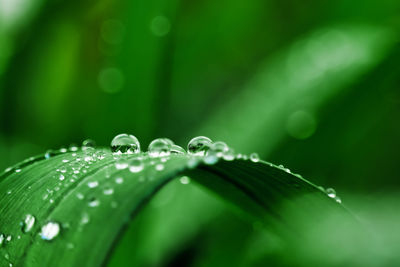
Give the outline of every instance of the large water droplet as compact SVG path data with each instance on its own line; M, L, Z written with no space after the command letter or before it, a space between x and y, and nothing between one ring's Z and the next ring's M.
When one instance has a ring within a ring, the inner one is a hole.
M149 144L148 151L150 157L160 157L167 156L170 154L171 146L172 146L169 139L163 138L159 138L154 140Z
M140 144L138 140L135 136L126 134L120 134L116 136L115 136L111 143L111 151L114 153L119 153L136 154L140 152Z
M27 214L22 222L21 221L22 231L23 233L27 233L31 231L34 225L36 220L34 216L30 214Z
M87 139L82 142L82 150L85 151L89 151L87 150L91 151L95 149L96 145L95 141L91 139Z
M212 143L211 139L207 138L209 137L202 136L198 136L190 140L190 141L188 144L188 153L193 155L200 156L204 156L207 151L210 147Z
M231 148L229 148L228 151L226 151L223 155L223 159L227 161L233 161L235 158L235 153L233 149Z
M42 226L40 235L43 240L47 240L48 241L52 240L56 237L57 237L60 232L60 227L59 223L55 222L48 222L48 223L43 226Z
M130 172L135 173L137 173L143 170L144 169L144 165L141 159L137 158L133 158L135 159L132 159L128 162L129 166L129 168Z
M186 152L183 148L179 146L174 144L174 145L171 146L171 154L186 154Z
M259 162L260 159L258 154L257 153L254 153L250 154L250 160L253 162Z

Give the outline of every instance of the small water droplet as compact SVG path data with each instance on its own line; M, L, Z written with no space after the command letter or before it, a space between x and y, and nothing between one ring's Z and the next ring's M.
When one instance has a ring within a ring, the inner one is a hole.
M112 139L111 146L111 151L114 153L120 153L135 154L140 153L140 144L138 140L135 136L126 134L120 134L116 136Z
M68 163L70 161L67 159L63 159L62 162L64 163Z
M51 221L49 222L43 226L42 226L40 235L42 239L48 241L52 240L59 235L61 229L59 223Z
M339 196L335 196L334 199L337 203L342 203L342 201L340 197Z
M76 197L81 200L84 199L84 195L82 193L78 193L77 192Z
M104 195L112 195L114 191L114 189L110 187L109 188L105 188L103 191Z
M187 163L187 167L190 169L192 169L196 167L198 165L199 161L198 159L194 158L190 158Z
M115 164L116 169L118 169L119 170L128 168L129 164L128 165L128 160L124 158L117 158Z
M170 153L171 148L171 144L168 140L170 139L163 138L159 138L154 140L149 144L148 151L148 153L150 157L159 157L168 156Z
M216 142L211 145L209 152L210 151L214 151L217 157L222 157L229 149L228 145L225 142L219 141Z
M2 246L5 241L5 235L4 234L0 234L0 248Z
M91 207L96 207L100 205L100 202L97 198L93 197L89 199L88 206Z
M219 159L218 156L218 152L214 150L210 150L212 149L208 150L206 156L203 158L203 162L208 165L212 165L217 163Z
M22 222L21 221L22 231L23 233L27 233L31 231L35 223L36 219L33 215L29 214L27 214Z
M61 181L63 181L65 178L66 177L62 174L60 174L59 179Z
M128 162L129 166L129 168L130 172L135 173L137 173L143 170L144 169L144 165L141 159L137 158L133 158L135 159L132 159Z
M117 177L115 180L116 183L118 184L122 184L124 180L123 179L122 177Z
M9 196L12 192L12 190L8 190L7 193Z
M10 242L12 240L12 236L10 235L8 235L6 239L7 242Z
M75 152L78 150L78 146L75 144L70 144L69 149L70 151Z
M66 153L67 152L67 148L63 147L58 150L62 153Z
M87 139L82 142L82 150L85 151L93 151L95 149L96 145L95 141L91 139Z
M21 169L16 169L15 172L17 172L17 173L21 172Z
M53 151L51 150L47 150L44 156L46 160L47 159L51 158L51 157L53 153Z
M325 191L327 195L331 198L335 198L336 196L336 191L332 188L327 188Z
M187 176L182 176L179 180L181 184L184 184L185 185L190 183L190 178Z
M85 212L82 214L81 221L80 220L81 224L86 224L90 222L90 218L88 214L88 213Z
M164 165L162 164L157 164L155 167L156 170L158 171L162 171L164 169Z
M257 153L254 153L250 154L250 160L253 162L259 162L260 159L258 154Z
M57 170L62 173L66 173L67 171L66 167L62 166Z
M89 188L94 188L98 186L99 184L99 182L97 181L89 181L91 182L87 182L89 183L87 184Z
M232 148L228 148L230 149L223 154L223 159L227 161L233 161L235 158L235 154L233 149Z
M207 151L210 147L212 143L211 139L207 138L209 137L201 136L197 136L190 140L190 141L188 144L188 153L192 155L199 156L204 156Z

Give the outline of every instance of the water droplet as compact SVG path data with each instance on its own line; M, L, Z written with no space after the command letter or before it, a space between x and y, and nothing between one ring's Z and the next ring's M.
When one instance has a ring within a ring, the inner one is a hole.
M124 180L123 179L122 177L117 177L115 180L116 183L118 184L122 184Z
M31 231L34 225L36 220L34 216L30 214L27 214L22 222L21 221L22 231L23 233L27 233Z
M69 146L69 150L73 152L76 152L78 150L78 146L76 144L72 144Z
M94 188L98 186L99 184L99 182L97 181L89 181L91 182L87 182L89 183L87 184L89 188Z
M217 157L222 157L227 151L228 153L229 148L227 144L226 143L221 141L214 142L211 146L209 151L212 151L211 150L215 152Z
M90 222L90 218L88 214L88 212L87 214L86 212L82 214L82 217L80 222L82 223L80 224L86 224Z
M95 141L91 139L87 139L82 142L82 150L85 151L93 151L95 149L96 145Z
M132 159L128 162L129 166L129 168L130 172L135 173L137 173L143 170L144 169L144 165L141 159L137 158L133 158L135 159Z
M84 199L84 195L82 193L78 193L77 192L76 197L81 200Z
M60 174L59 179L61 181L63 181L65 178L66 177L62 174Z
M257 153L254 153L250 154L250 160L253 162L259 162L260 159L258 154Z
M149 144L148 151L150 157L159 157L168 156L170 153L171 147L170 140L165 138L159 138L154 140Z
M100 205L100 202L97 198L93 197L89 199L89 201L88 206L91 207L96 207Z
M198 165L199 161L198 159L194 158L190 158L187 163L187 167L190 169L192 169L196 167Z
M43 226L42 226L40 235L43 240L47 240L48 241L52 240L56 237L57 237L60 232L60 227L59 223L50 221L51 222L49 222Z
M233 161L235 158L235 154L233 149L229 148L229 150L223 154L223 159L227 161Z
M105 188L103 191L104 195L112 195L114 191L114 189L110 187L109 188Z
M21 172L21 169L16 169L15 172L17 172L17 173Z
M4 234L0 234L0 248L2 246L5 241L4 242L5 238L5 235Z
M181 184L184 184L185 185L190 183L190 178L187 176L182 176L179 180Z
M68 150L64 147L63 147L58 150L62 153L66 153L67 151Z
M164 169L164 165L162 164L157 164L155 167L156 170L158 171L162 171Z
M120 170L123 169L128 168L129 164L128 165L128 160L124 158L117 158L115 164L116 169Z
M210 150L212 149L208 150L206 155L203 160L203 162L207 164L208 165L212 165L217 163L219 158L218 157L218 152L214 150Z
M342 203L341 198L339 196L335 196L334 199L337 203Z
M336 196L336 191L332 188L327 188L325 191L327 195L331 198L335 198Z
M106 153L102 151L97 151L94 155L94 157L100 160L102 160L106 157Z
M115 136L111 143L111 151L114 153L119 153L136 154L140 152L140 144L138 140L135 136L126 134L120 134L116 136Z
M171 154L186 154L186 151L181 147L177 145L174 144L172 145L170 150Z
M66 167L63 166L59 168L58 171L62 173L66 173L67 171Z
M6 239L7 242L10 242L12 240L12 236L10 235L8 235Z
M202 136L198 136L190 140L190 141L188 144L188 153L192 155L200 156L204 156L207 151L210 147L212 143L211 139L207 138L209 137Z
M51 150L47 150L44 156L46 160L47 159L51 158L51 157L53 153L53 151Z

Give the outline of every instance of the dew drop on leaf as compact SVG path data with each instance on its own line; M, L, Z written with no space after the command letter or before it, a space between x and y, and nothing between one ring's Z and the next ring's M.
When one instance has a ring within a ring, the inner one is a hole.
M97 181L89 181L91 182L87 182L89 183L87 184L89 188L94 188L98 186L99 184L99 182Z
M0 234L0 248L2 246L5 241L5 235L4 234Z
M22 231L23 233L27 233L31 231L35 223L36 219L33 215L29 214L27 214L22 222L21 221Z
M88 206L91 207L96 207L100 205L100 202L97 198L93 197L89 199Z
M167 156L170 154L171 148L171 144L168 140L170 139L163 138L159 138L154 140L149 144L148 151L148 153L150 157L160 157Z
M140 144L138 140L135 136L126 134L120 134L116 136L115 136L111 142L111 151L114 153L120 153L135 154L140 153Z
M190 178L187 176L182 176L179 180L181 184L184 184L185 185L190 183Z
M218 161L218 152L214 150L210 150L212 149L208 150L206 155L203 160L204 163L208 165L212 165L217 163Z
M141 159L137 158L133 158L135 159L131 159L128 163L130 172L135 173L141 172L144 168L144 165Z
M78 146L76 144L72 144L69 146L69 150L73 152L76 152L78 150Z
M218 157L222 157L227 151L228 153L229 148L227 144L226 143L221 141L217 141L210 146L210 150L214 151Z
M115 168L119 170L128 168L129 165L127 159L123 158L117 158L115 164Z
M254 153L250 154L250 160L253 162L259 162L260 159L258 154L257 153Z
M93 151L95 149L96 145L95 141L91 139L87 139L82 142L82 150L85 151Z
M123 179L122 177L117 177L115 180L116 183L118 184L122 184L124 180Z
M212 143L211 139L207 138L209 137L202 136L198 136L190 140L190 141L188 144L188 153L192 155L200 156L204 156L207 151L210 147Z
M186 154L186 151L180 146L174 144L174 145L171 146L171 154Z
M336 191L332 188L327 188L325 191L327 195L331 198L335 198L336 196Z
M158 171L162 171L164 169L164 165L162 164L157 164L155 167L156 170Z
M104 188L103 193L105 195L112 195L114 191L114 189L110 187L106 187L108 188Z
M60 231L60 227L59 223L50 221L52 222L49 222L43 226L42 226L40 235L42 239L48 241L52 240L59 235Z

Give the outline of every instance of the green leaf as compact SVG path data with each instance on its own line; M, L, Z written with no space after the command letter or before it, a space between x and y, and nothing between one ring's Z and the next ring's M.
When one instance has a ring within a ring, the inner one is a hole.
M95 153L82 151L64 153L34 157L6 170L0 177L0 212L1 216L0 232L4 238L1 243L1 261L19 266L99 266L109 259L110 254L123 233L128 223L157 191L174 178L181 175L186 175L240 207L253 217L278 229L284 235L302 231L302 223L293 223L292 218L299 212L311 220L316 220L325 214L324 212L346 214L343 208L314 185L287 170L265 162L254 162L242 159L231 161L220 160L217 164L209 165L202 163L201 159L185 155L172 155L165 162L165 158L150 158L144 153L142 161L145 168L139 172L131 172L125 165L136 156L125 155L119 159L115 159L108 151L99 149ZM53 237L42 229L49 223L60 226L60 232ZM34 216L35 222L31 230L26 228L28 222L23 222L27 215Z

